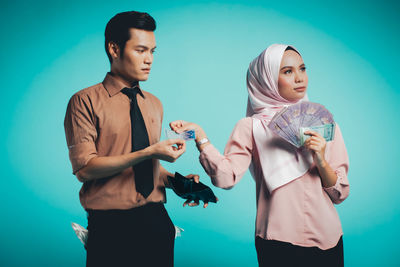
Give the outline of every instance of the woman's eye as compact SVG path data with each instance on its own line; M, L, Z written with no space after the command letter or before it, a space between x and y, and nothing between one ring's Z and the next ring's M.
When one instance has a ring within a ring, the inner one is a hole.
M137 52L142 53L145 51L143 50L137 50Z
M285 74L289 74L293 72L291 70L287 70L283 73Z
M305 71L306 69L306 67L302 67L301 70L301 71Z

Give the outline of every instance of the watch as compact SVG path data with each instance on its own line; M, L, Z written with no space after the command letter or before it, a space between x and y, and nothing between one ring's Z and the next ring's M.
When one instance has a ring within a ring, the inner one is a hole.
M197 146L199 146L208 142L209 142L209 139L205 137L206 138L203 138L197 142L196 141Z

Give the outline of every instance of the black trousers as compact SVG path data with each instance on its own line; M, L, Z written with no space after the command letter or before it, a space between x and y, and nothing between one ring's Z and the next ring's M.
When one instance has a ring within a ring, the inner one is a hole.
M255 241L259 266L262 267L278 266L283 267L296 266L303 267L301 266L330 267L340 267L344 266L343 249L343 241L341 237L337 245L329 250L322 250L317 247L303 247L284 242L272 240L266 240L257 236Z
M127 210L88 210L88 228L89 234L87 244L87 259L86 266L110 266L114 267L125 266L147 266L152 267L173 266L175 231L174 226L167 212L162 203L150 203L144 206Z

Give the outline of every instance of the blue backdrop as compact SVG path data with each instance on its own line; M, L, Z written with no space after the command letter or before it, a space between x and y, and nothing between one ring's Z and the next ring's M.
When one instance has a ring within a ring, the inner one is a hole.
M399 266L400 209L399 176L395 168L399 157L399 75L399 5L397 1L331 1L325 4L315 1L290 2L286 1L261 2L257 1L200 1L196 3L185 1L69 1L2 1L0 14L2 43L0 48L2 86L0 108L1 171L0 200L1 205L0 234L0 266L84 266L85 251L70 226L71 221L87 226L85 213L80 205L78 195L81 183L72 175L64 133L63 123L67 102L74 92L101 81L110 67L104 49L104 29L107 22L117 12L132 10L149 12L157 21L156 39L158 47L149 81L142 83L142 87L160 98L164 106L164 129L171 120L182 119L196 122L203 126L215 146L222 151L235 123L245 115L247 97L245 75L249 62L271 43L289 43L299 49L308 68L310 101L321 102L330 109L341 126L349 153L351 193L348 199L337 207L344 230L346 266ZM213 188L220 201L206 208L182 208L182 201L168 190L166 207L175 224L186 230L176 241L175 266L257 266L254 246L255 204L255 184L248 172L241 182L230 191ZM212 185L198 162L198 152L190 142L187 152L175 164L163 164L171 172L198 173L205 184Z

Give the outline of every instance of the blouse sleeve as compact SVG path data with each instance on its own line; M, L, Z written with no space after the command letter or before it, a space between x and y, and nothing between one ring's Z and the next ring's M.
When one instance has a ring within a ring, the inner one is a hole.
M327 152L327 160L332 169L334 170L337 176L336 184L330 187L324 189L331 199L333 203L338 204L344 201L348 197L349 193L349 184L347 176L348 172L349 164L349 160L347 152L341 132L338 124L336 124L335 135L334 140L329 144L329 148Z
M248 117L240 120L235 126L227 143L224 152L223 156L212 144L205 147L201 153L199 158L201 164L206 172L211 178L213 184L218 187L226 189L232 188L235 184L239 182L248 168L251 162L253 146L252 123L252 119Z

